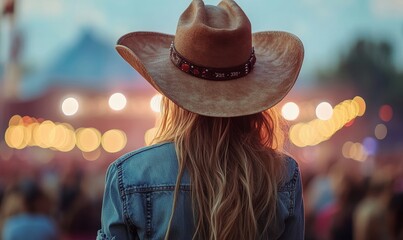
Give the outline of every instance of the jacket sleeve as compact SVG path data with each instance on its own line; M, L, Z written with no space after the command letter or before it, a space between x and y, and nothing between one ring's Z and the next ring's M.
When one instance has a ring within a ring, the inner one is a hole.
M105 189L104 193L102 209L101 222L101 228L98 232L97 236L97 240L116 240L137 239L132 236L137 235L129 230L125 224L123 212L124 210L122 200L119 189L118 173L115 164L111 164L108 169L106 175Z
M285 229L280 239L283 240L304 240L304 209L302 191L302 186L300 172L298 168L298 174L296 175L294 192L291 199L291 205L293 210L290 215L287 219L285 223Z

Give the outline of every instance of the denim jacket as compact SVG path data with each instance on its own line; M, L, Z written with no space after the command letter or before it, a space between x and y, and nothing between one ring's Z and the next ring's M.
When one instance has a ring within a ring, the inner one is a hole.
M163 143L146 147L129 153L121 157L111 164L107 170L101 220L102 228L98 232L97 239L102 240L147 239L164 239L171 213L174 191L178 169L178 163L174 143ZM277 211L277 220L275 226L271 224L270 235L267 239L289 239L296 240L303 239L304 231L304 214L300 174L297 162L288 156L286 160L287 170L286 181L278 188ZM193 215L191 203L190 180L189 174L185 170L179 189L179 193L170 231L170 239L192 239L194 231Z

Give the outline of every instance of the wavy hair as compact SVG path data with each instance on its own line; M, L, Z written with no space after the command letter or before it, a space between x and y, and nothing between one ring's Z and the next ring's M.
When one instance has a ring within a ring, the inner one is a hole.
M177 179L171 216L165 238L168 239L170 227L176 203L180 181L185 168L189 173L191 181L192 206L194 215L195 229L193 239L225 240L230 239L259 239L268 234L269 226L276 218L277 186L283 177L284 167L279 149L284 141L278 116L272 109L267 111L251 115L227 118L202 116L188 111L179 107L164 96L162 102L162 114L159 128L152 143L174 141L179 163L179 173Z

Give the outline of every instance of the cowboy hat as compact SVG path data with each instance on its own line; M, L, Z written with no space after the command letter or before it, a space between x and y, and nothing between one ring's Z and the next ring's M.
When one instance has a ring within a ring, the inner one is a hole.
M272 31L252 33L250 21L240 7L233 0L223 0L216 6L205 5L202 0L193 0L189 7L184 11L179 20L175 35L152 32L134 32L126 34L118 40L116 48L120 55L152 85L155 89L186 110L202 115L217 117L231 117L251 114L263 111L273 106L285 97L295 83L301 68L304 52L302 43L295 35L286 32Z

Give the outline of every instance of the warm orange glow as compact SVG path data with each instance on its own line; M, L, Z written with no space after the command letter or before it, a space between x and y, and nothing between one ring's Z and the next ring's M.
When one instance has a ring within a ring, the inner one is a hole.
M22 149L28 146L36 146L42 148L48 148L59 151L66 152L73 150L76 145L81 151L89 154L84 154L86 159L95 159L94 155L97 151L101 155L101 151L99 148L102 139L102 144L105 150L112 153L122 150L127 145L127 139L126 135L123 131L114 129L106 132L102 138L100 131L94 128L80 128L76 130L68 123L55 123L49 120L38 119L28 116L20 117L19 115L15 115L9 119L9 126L6 130L4 138L4 142L9 148Z
M79 149L84 152L91 152L98 148L100 146L101 140L101 135L99 131L97 129L93 128L84 128L76 131L76 136L77 142L76 144Z
M355 119L352 119L352 120L348 122L344 125L345 127L349 127L353 125L355 121Z
M356 118L354 117L359 116L360 112L360 108L359 104L356 101L352 100L347 100L349 107L348 106L348 111L350 118Z
M19 125L17 126L11 126L6 130L5 135L5 140L8 146L12 148L21 149L25 147L26 147L26 143L24 143L24 127Z
M36 136L38 137L37 141L38 145L44 148L48 148L52 147L53 143L55 140L55 124L51 121L47 120L43 122L42 122L37 129L37 134Z
M365 101L364 104L364 110L360 111L360 104L363 105L363 99L361 102L360 97L355 97L357 101L353 100L346 100L338 104L332 110L330 104L323 102L321 106L318 105L317 112L318 118L306 123L298 123L290 128L289 136L292 143L298 147L313 146L329 139L339 130L344 126L352 123L357 116L365 111ZM362 160L362 157L358 158Z
M25 116L21 118L20 123L22 125L27 126L34 123L38 122L37 119L27 116Z
M33 122L35 123L30 124L27 126L26 127L26 131L27 137L26 135L27 140L29 137L29 140L27 142L28 146L35 146L37 145L35 141L34 135L34 131L35 127L39 126L39 123L37 122Z
M102 147L103 147L105 151L112 153L118 152L122 150L126 145L127 143L127 139L126 135L123 131L115 129L113 129L104 133L102 137Z
M34 146L37 146L42 148L46 148L46 146L45 146L41 143L40 136L39 128L40 124L36 124L32 126L32 141Z
M65 140L62 145L57 149L60 151L65 152L72 151L76 144L76 136L74 131L66 127L66 136Z
M353 98L353 102L354 101L358 104L359 108L358 114L357 115L359 116L363 116L366 110L366 105L365 101L362 97L358 96L357 96Z
M15 115L11 117L9 121L9 126L15 126L19 125L22 119L20 115Z
M154 127L150 129L146 131L146 132L144 136L145 143L147 146L151 144L154 139L157 132L158 128Z
M68 136L67 129L64 125L58 124L57 124L54 129L54 131L55 137L53 142L52 143L52 147L56 148L58 150L62 148L66 141Z

